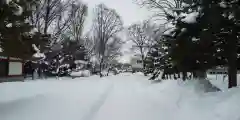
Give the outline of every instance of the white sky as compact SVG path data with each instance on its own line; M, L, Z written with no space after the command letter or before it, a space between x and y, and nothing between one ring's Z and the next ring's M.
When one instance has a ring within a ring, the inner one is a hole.
M88 15L87 19L86 20L84 32L89 31L91 27L93 15L93 9L96 5L100 3L104 3L107 7L115 9L120 16L121 16L124 23L124 26L128 26L132 24L133 23L142 21L148 19L151 15L151 14L146 8L142 8L133 1L135 0L81 0L86 3L87 3L89 8ZM129 43L123 45L123 57L121 57L120 61L125 62L129 62L130 58L133 54L129 49L131 48L131 44ZM126 40L126 34L125 36L123 32L123 39Z

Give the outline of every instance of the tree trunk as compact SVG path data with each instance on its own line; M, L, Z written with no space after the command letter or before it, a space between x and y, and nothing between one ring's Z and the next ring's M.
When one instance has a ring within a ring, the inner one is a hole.
M143 49L144 48L140 47L141 59L142 59L143 71L145 68L145 61Z
M44 34L47 34L48 25L49 21L50 11L51 10L50 5L51 0L47 0L46 3L47 1L46 14L44 20L45 21L44 26Z
M166 79L166 76L164 70L163 73L161 77L162 79Z
M196 72L194 71L192 72L193 78L197 78Z
M99 72L100 77L104 76L102 74L102 62L100 62L100 72L99 70L100 74Z
M196 73L196 77L200 80L202 79L206 79L207 75L206 74L206 70L201 70L194 72Z
M180 78L181 78L179 71L177 74L179 79Z
M175 73L173 74L174 76L175 81L177 78L176 74Z
M235 30L232 31L234 32L231 38L230 36L231 39L228 40L228 50L229 48L228 55L228 80L229 80L228 84L228 88L236 87L237 85L237 41L236 34L234 34L235 32L234 33Z
M182 78L184 82L187 78L187 72L182 72Z
M172 78L171 74L168 74L170 80L171 78L172 80Z
M103 65L103 58L102 56L100 63L100 77L103 77L102 73Z

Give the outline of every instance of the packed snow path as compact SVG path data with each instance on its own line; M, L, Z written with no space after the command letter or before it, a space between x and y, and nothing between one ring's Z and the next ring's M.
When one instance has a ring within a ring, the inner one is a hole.
M232 90L232 92L220 93L213 93L209 94L197 93L187 84L172 80L159 83L151 83L145 76L138 74L129 74L131 73L101 78L94 76L87 78L78 78L74 79L64 78L60 80L53 79L23 82L5 83L0 83L0 120L194 120L229 120L227 119L238 120L240 117L238 113L240 106L236 105L238 103L240 94L239 90ZM229 110L229 114L225 112Z
M27 82L21 83L3 83L7 85L1 85L6 88L0 91L1 98L0 113L1 120L71 120L145 120L159 116L158 112L155 108L157 107L155 103L150 96L153 91L149 91L149 81L141 75L121 74L123 75L100 78L96 76L88 78L64 79L59 81L55 80Z

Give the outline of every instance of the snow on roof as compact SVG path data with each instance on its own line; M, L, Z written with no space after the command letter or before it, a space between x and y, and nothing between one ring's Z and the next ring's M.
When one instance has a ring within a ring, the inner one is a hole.
M198 18L199 12L193 12L189 14L186 14L185 18L182 19L183 22L188 23L190 24L198 22L196 20L197 16Z

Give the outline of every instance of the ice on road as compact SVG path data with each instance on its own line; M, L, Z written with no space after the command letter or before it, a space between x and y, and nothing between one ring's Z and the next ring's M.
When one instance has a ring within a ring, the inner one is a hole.
M197 93L191 85L178 81L171 80L158 83L153 83L147 80L147 77L140 74L133 74L127 73L114 76L100 78L97 76L93 76L86 78L78 78L74 79L64 78L57 80L53 79L23 82L3 83L0 84L0 120L194 120L229 120L227 119L238 120L240 117L236 111L240 111L240 107L237 106L240 95L239 89L234 89L229 92L207 93Z

